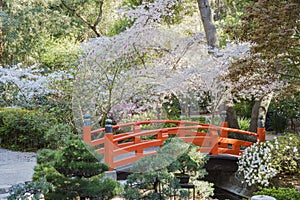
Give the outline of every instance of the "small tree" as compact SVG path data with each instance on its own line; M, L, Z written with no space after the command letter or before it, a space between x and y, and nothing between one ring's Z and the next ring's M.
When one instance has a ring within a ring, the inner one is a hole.
M168 139L162 148L158 150L158 154L145 157L134 164L133 169L134 173L129 176L125 188L125 193L124 195L126 199L164 199L172 197L179 197L182 199L188 199L189 195L188 191L181 190L179 179L175 176L174 172L178 170L184 173L187 173L192 176L193 183L196 187L196 192L200 191L208 193L207 197L213 193L211 187L212 185L199 181L205 174L203 167L207 159L204 154L196 151L196 146L191 146L185 143L180 139L176 138Z
M45 194L47 199L74 199L78 197L81 199L110 199L119 192L120 184L108 178L104 179L104 171L108 170L108 166L99 161L99 155L95 155L94 151L89 151L86 145L80 140L72 138L59 150L55 151L43 150L38 157L38 165L35 169L35 173L33 178L36 182L41 177L45 177L47 182L51 183L54 188Z
M174 172L178 171L182 174L187 174L194 177L193 178L193 179L197 179L202 178L206 175L206 170L203 168L205 163L206 163L207 159L206 155L201 153L197 151L197 146L193 145L191 145L188 150L189 151L185 152L178 157L168 168L169 170Z
M165 199L173 197L180 197L180 199L188 199L189 194L185 191L180 191L179 180L171 173L169 173L167 169L158 167L160 163L165 164L165 161L169 158L159 155L153 155L140 159L133 167L134 171L146 170L143 172L136 172L128 176L127 182L125 186L125 190L124 197L129 200L142 199Z

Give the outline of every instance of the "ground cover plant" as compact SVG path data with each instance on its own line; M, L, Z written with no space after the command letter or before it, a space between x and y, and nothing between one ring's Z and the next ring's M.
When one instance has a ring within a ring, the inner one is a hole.
M300 199L300 191L298 191L294 188L276 188L272 187L274 188L260 188L260 190L259 191L254 193L254 194L259 195L268 195L273 197L277 199L275 200L296 200Z

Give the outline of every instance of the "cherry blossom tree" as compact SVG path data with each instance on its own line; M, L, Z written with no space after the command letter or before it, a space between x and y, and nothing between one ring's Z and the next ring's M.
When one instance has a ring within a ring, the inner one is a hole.
M113 37L102 37L91 40L83 46L84 52L81 61L74 91L73 110L81 128L84 114L88 113L92 115L93 126L103 125L104 120L113 113L114 108L121 108L132 109L130 114L146 111L158 112L161 108L162 103L166 100L165 96L174 94L182 104L188 99L194 99L196 106L205 92L210 94L211 99L207 109L212 113L218 112L231 86L225 79L225 73L232 60L247 55L248 45L238 45L230 44L221 51L211 55L207 52L205 40L202 34L197 33L190 35L186 35L171 27L167 28L160 23L165 15L172 15L172 7L180 1L172 0L165 1L158 0L151 2L146 2L132 10L123 9L122 12L129 18L134 20L134 24L125 31ZM118 121L123 117L114 116Z

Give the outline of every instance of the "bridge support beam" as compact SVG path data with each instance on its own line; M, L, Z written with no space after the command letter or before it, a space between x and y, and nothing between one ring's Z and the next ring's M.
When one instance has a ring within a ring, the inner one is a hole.
M210 156L210 157L208 161L205 165L205 169L206 169L208 173L204 178L204 180L209 182L214 183L215 186L224 190L230 192L239 196L242 198L248 199L257 188L255 186L249 187L241 183L241 179L240 178L236 172L238 169L238 157L224 154L222 155L223 154L216 156Z

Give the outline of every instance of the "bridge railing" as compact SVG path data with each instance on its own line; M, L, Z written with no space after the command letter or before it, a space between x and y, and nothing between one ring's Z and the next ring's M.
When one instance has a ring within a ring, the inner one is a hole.
M229 128L226 122L223 122L220 127L202 123L176 120L150 120L148 121L134 122L112 126L109 120L105 127L97 130L92 130L88 123L85 122L83 138L86 143L97 147L96 151L101 154L104 154L104 162L108 164L112 170L114 169L134 162L145 156L158 153L155 151L163 145L164 141L175 135L188 143L192 143L199 146L199 151L213 155L226 154L239 155L245 147L251 146L253 142L236 139L227 137L229 132L252 136L256 138L256 141L265 141L265 129L262 127L258 128L257 133L235 129ZM124 129L126 129L126 132L114 133ZM95 134L101 137L99 138L94 138ZM147 130L147 126L153 126L149 128ZM172 126L167 128L166 125Z

